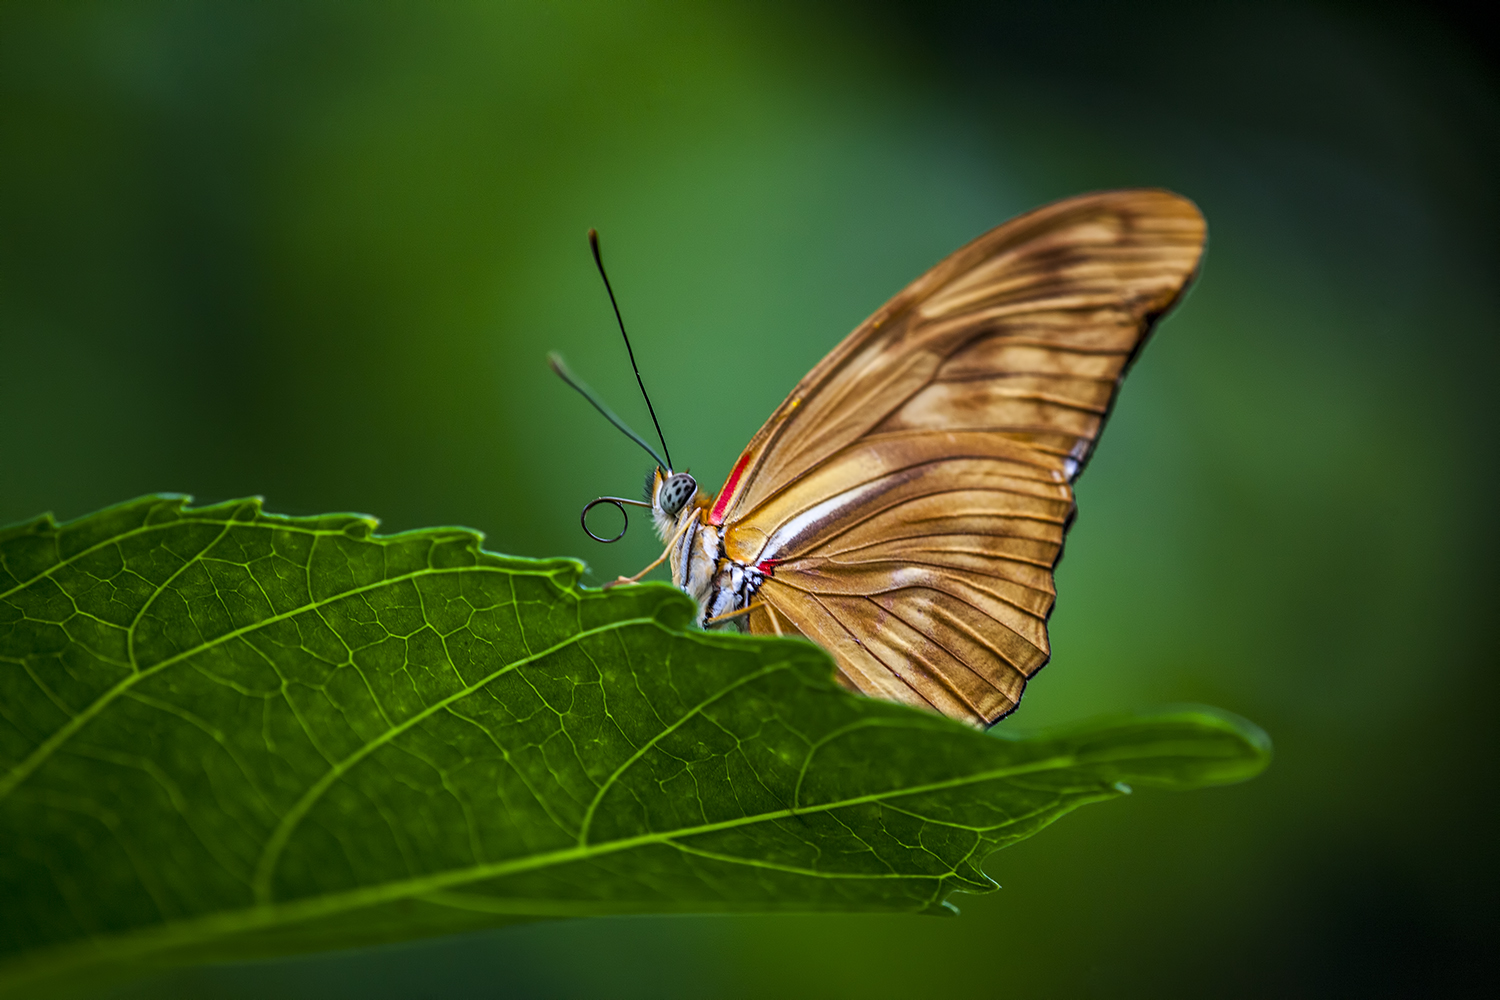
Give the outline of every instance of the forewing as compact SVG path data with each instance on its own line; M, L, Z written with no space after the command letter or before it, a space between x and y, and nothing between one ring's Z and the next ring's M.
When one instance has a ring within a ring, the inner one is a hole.
M999 434L1063 458L1070 477L1076 476L1099 433L1120 379L1157 318L1179 297L1197 267L1207 229L1193 203L1163 190L1143 189L1085 195L1045 206L990 231L936 265L857 328L803 379L747 446L710 513L720 525L748 518L761 503L872 431L976 429Z
M1188 200L1157 189L1087 195L1046 206L995 229L939 263L858 328L804 379L749 444L711 510L710 519L725 526L726 555L770 570L759 596L770 608L750 615L751 632L799 632L831 649L848 684L871 695L928 706L978 725L989 724L1015 707L1027 679L1048 660L1046 623L1054 598L1052 574L1073 509L1071 487L1109 412L1120 379L1155 322L1179 296L1197 267L1205 234L1203 219Z

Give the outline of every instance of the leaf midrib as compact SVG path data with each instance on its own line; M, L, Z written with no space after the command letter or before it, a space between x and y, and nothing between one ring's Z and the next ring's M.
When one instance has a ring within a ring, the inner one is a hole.
M263 903L188 920L168 921L152 928L115 935L92 937L86 943L55 948L54 953L81 950L97 959L128 957L213 937L295 923L420 896L461 885L579 861L746 826L873 803L1074 766L1082 761L1079 754L1064 754L910 787L886 790L820 804L775 810L721 821L573 847L498 862L494 862L284 903ZM929 880L943 876L911 875L912 880ZM1150 757L1149 747L1140 746L1138 756ZM1015 820L1006 820L994 828L1004 827Z
M251 886L258 903L271 902L271 882L280 853L305 815L334 783L368 755L417 724L450 705L477 692L504 675L590 637L629 627L658 624L654 618L640 617L620 620L590 629L582 630L549 647L506 664L477 681L437 701L399 723L390 726L381 734L365 741L358 749L333 765L308 788L278 824L262 851ZM737 684L725 689L732 690Z

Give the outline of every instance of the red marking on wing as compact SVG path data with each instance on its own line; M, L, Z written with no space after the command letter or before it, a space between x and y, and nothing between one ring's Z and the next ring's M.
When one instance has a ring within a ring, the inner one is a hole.
M724 486L717 497L709 515L709 523L715 526L721 526L730 501L751 456L746 452L737 462Z
M774 576L774 569L782 560L778 558L769 558L758 563L756 567L760 572L767 576Z

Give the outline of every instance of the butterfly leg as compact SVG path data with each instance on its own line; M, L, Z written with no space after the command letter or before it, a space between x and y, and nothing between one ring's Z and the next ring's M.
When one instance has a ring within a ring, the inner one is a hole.
M764 606L764 602L754 602L743 608L736 610L707 619L703 623L705 628L714 624L730 620L743 615L746 615L755 610ZM780 634L778 627L778 634Z
M777 614L773 606L764 602L758 602L757 606L764 605L773 629L777 637L783 637L783 633L779 621Z
M649 572L658 566L668 558L673 548L694 521L690 519L685 521L665 547L662 555L633 576L620 576L605 585L604 589L608 590L616 586L636 583Z

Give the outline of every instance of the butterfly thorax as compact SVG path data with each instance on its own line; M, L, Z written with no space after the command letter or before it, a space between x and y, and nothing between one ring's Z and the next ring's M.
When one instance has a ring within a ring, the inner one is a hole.
M742 615L710 624L710 620L747 608L764 577L759 569L725 557L722 531L708 520L711 498L701 492L694 492L690 501L682 502L672 489L677 476L668 475L657 469L650 486L653 519L662 543L671 546L668 555L672 582L699 604L698 623L706 629L744 631L746 616Z

